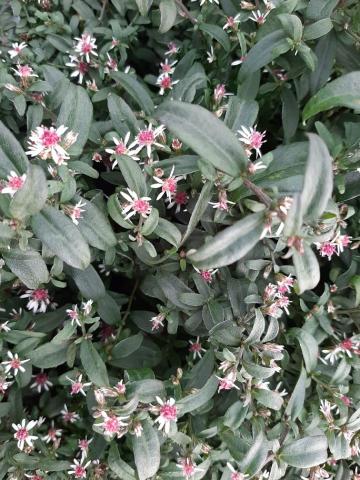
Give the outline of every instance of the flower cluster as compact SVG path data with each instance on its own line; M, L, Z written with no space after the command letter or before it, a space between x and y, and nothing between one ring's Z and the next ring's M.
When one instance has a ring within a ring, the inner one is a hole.
M266 287L263 294L263 299L264 303L263 310L266 314L272 317L278 318L282 315L284 310L288 315L289 313L288 308L291 302L288 296L294 284L294 280L291 275L287 276L281 275L279 279L276 284L269 283Z

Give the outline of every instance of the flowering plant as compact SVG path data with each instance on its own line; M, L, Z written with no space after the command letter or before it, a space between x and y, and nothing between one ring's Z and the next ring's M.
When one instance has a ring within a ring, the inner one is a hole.
M159 480L176 479L197 480L360 479L360 296L359 237L360 121L359 4L351 0L241 0L3 0L0 4L0 434L0 480L86 479Z

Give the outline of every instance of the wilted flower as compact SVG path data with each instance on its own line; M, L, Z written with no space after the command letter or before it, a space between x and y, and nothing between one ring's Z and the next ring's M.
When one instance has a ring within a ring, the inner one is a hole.
M91 313L93 304L93 300L91 299L90 299L85 302L82 302L81 308L85 316L89 316Z
M59 439L61 439L62 435L62 429L55 428L55 426L54 421L51 422L51 426L48 430L48 431L46 435L42 437L42 440L46 442L47 443L54 442L52 443L57 444L59 443Z
M175 42L169 42L167 46L168 50L165 53L165 55L171 56L178 53L180 49L176 44Z
M104 68L105 73L109 73L111 71L118 71L118 63L116 59L112 57L111 57L109 53L107 53L108 61L107 59L105 70Z
M228 469L232 472L230 478L232 480L243 480L249 476L248 474L243 474L239 472L228 462L227 465Z
M28 298L27 309L33 311L33 313L42 313L46 312L47 308L50 304L50 299L48 289L39 288L32 290L27 290L24 294L19 297L22 298Z
M331 411L337 408L336 404L332 404L327 400L322 400L324 399L320 400L320 411L324 416L329 424L332 424L334 421Z
M163 429L166 434L169 434L171 425L171 423L177 421L177 409L174 398L170 398L164 402L160 397L156 397L157 402L160 406L158 409L158 416L154 423L159 423L159 430Z
M66 312L71 321L71 324L74 325L74 323L81 327L81 323L79 317L79 313L78 306L76 305L72 305L74 306L70 309L67 309Z
M164 327L164 323L163 323L166 317L165 316L163 313L159 313L159 314L151 318L150 320L152 324L152 331L156 331L157 330L161 327Z
M27 423L25 418L18 424L12 423L12 428L15 430L14 437L17 441L17 445L20 450L24 450L25 444L32 448L33 448L33 441L37 439L38 437L30 434L30 430L31 430L37 425L37 421L32 420Z
M7 390L11 385L14 382L11 382L7 381L6 377L0 376L0 394L3 395L5 394Z
M176 193L169 198L166 198L164 201L168 203L167 208L169 209L176 205L176 209L175 211L176 213L180 212L182 206L187 204L189 199L188 194L184 191L176 191Z
M209 202L209 204L213 206L213 208L223 211L228 211L230 205L235 205L235 202L229 201L227 197L227 193L225 189L221 188L218 192L218 202Z

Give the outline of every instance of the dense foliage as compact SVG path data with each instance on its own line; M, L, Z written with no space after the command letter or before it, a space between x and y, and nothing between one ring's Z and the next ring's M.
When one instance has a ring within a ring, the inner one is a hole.
M182 478L189 480L360 479L360 288L359 247L360 136L360 5L355 0L46 0L0 0L0 480L75 478L137 480Z

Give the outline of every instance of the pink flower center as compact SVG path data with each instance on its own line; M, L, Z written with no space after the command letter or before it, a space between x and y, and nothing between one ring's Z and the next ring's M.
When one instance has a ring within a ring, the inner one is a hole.
M168 191L175 194L177 186L177 182L174 178L170 177L168 179L164 180L162 187L162 191Z
M73 207L72 211L72 215L75 219L79 219L81 218L81 214L82 212L80 208L78 207Z
M234 19L231 15L230 17L227 17L227 22L229 27L233 28L235 25Z
M18 440L26 440L26 439L28 436L28 432L26 428L21 428L16 432L15 437Z
M49 438L53 441L57 440L57 433L56 429L51 428L51 429L48 430L48 434Z
M350 406L352 401L351 402L351 398L347 397L346 395L342 395L340 398L344 405L349 406Z
M17 177L11 177L7 182L9 187L15 190L18 190L23 187L24 181L20 176L15 176Z
M104 428L106 432L110 433L114 433L118 432L120 426L119 423L118 419L115 417L111 417L104 422Z
M74 474L75 478L86 478L86 470L83 466L77 465L74 469Z
M142 199L138 199L133 202L133 208L136 212L141 213L145 213L149 211L150 205L148 201Z
M192 460L187 459L183 464L182 466L183 474L188 477L193 475L195 472L195 468L191 461Z
M139 144L145 145L149 145L153 144L155 139L154 134L152 130L141 130L138 135L137 137Z
M26 65L23 65L18 67L18 71L21 77L27 77L31 75L32 73L32 68Z
M251 136L250 139L251 144L250 144L252 148L259 149L260 149L263 143L263 140L264 134L256 131L254 131Z
M345 350L352 350L353 346L352 340L350 339L344 339L340 344L341 348Z
M233 381L227 378L224 378L220 380L219 386L219 390L229 390L233 388L234 386L234 385Z
M127 149L124 143L122 142L120 142L115 148L115 153L119 155L123 155L126 154L127 150Z
M205 282L210 283L211 283L212 280L212 276L210 271L208 270L202 270L200 274L202 278L203 278Z
M171 78L167 76L166 76L161 79L161 83L160 84L162 88L167 89L171 88L172 82Z
M167 73L171 72L171 66L167 64L161 64L162 70L163 73Z
M40 301L44 301L48 300L48 290L44 289L37 289L32 292L31 297L33 300Z
M231 480L242 480L241 476L242 475L236 472L235 472L231 474Z
M176 421L177 417L177 409L175 405L171 405L167 403L166 403L160 407L160 415L165 419L169 421Z
M329 242L326 242L321 245L321 253L323 256L327 256L330 258L336 251L336 245Z
M196 342L194 343L189 347L189 351L192 352L201 352L202 347L201 343Z
M86 53L90 53L92 50L92 46L90 42L83 42L82 46L81 47L81 51L86 54Z
M87 63L83 61L79 61L78 65L78 69L81 74L84 75L88 72L89 68L88 64Z
M37 374L37 376L35 378L35 383L38 385L43 385L47 383L48 378L47 374L43 373L39 373L41 374Z
M79 316L77 311L76 310L72 310L68 312L68 315L71 320L75 320L78 319Z
M79 382L76 382L72 384L71 389L71 395L76 394L77 394L82 390L83 386L83 384Z
M15 370L15 369L19 369L21 365L21 361L18 359L15 358L11 360L10 364L11 368Z
M55 145L60 141L60 137L56 132L49 129L44 129L40 139L44 147L51 147Z
M187 203L188 198L186 192L183 192L181 191L176 193L174 199L175 203L179 205L183 205Z
M79 448L85 450L87 450L89 446L89 441L85 439L79 441Z

